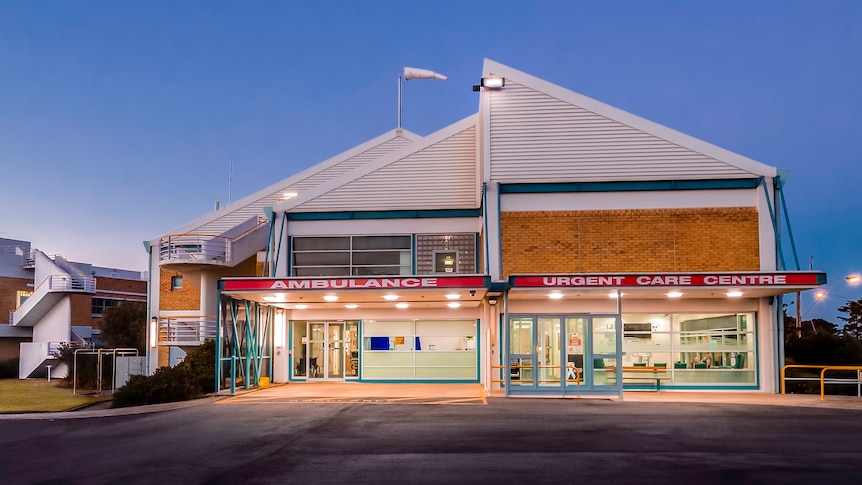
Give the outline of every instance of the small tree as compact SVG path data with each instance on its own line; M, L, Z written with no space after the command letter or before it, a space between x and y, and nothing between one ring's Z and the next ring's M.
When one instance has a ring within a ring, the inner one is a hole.
M839 316L838 318L845 322L844 327L844 335L851 337L857 340L862 340L862 299L854 301L848 300L845 305L838 308L838 311L846 314L848 316Z
M141 353L145 352L146 344L146 303L137 301L125 301L115 307L106 310L101 325L103 338L109 347L116 348L136 348Z

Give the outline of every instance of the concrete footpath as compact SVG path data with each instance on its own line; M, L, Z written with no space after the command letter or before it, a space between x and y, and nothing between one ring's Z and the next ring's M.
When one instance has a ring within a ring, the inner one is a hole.
M0 414L0 420L44 420L93 418L154 413L197 406L204 406L220 402L241 404L258 402L285 403L307 400L338 402L398 404L452 404L460 402L493 405L494 401L505 399L527 400L532 399L563 399L558 397L506 397L502 391L487 391L478 384L381 384L359 383L293 383L270 386L264 389L237 389L235 396L226 391L199 399L188 401L111 409L108 401L73 411L63 412ZM658 392L648 391L629 391L624 393L622 398L605 396L577 397L564 399L618 402L632 402L759 405L862 410L862 398L849 396L827 396L821 401L819 395L785 395L757 392L709 392L669 391Z

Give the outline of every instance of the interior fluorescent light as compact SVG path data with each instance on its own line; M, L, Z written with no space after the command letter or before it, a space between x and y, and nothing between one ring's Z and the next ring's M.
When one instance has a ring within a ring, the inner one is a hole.
M307 309L308 307L308 305L306 304L296 304L295 307L297 309Z
M553 292L547 295L551 299L561 299L565 296L561 293L559 292Z
M384 299L390 301L396 300L400 297L398 295L392 294L388 294L383 296Z
M460 299L460 295L458 294L450 293L452 294L446 294L445 297L450 300L455 300Z
M352 309L354 309L358 307L358 304L345 304L345 308Z
M609 298L613 298L615 299L625 295L622 293L620 293L615 290L611 292L608 294Z
M461 306L460 302L450 302L446 305L450 308L458 308Z
M679 291L669 291L666 295L667 297L672 298L678 298L683 296L683 293Z
M404 302L400 302L395 305L395 306L400 309L404 309L409 307L409 304Z
M744 294L743 293L742 291L735 290L731 290L726 293L726 296L731 297L740 297Z
M338 300L339 298L338 296L334 295L326 295L322 298L326 301L333 302Z

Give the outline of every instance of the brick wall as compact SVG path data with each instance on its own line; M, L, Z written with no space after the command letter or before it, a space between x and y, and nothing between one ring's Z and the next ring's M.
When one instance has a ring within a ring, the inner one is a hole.
M756 271L760 269L758 216L756 208L749 207L729 208L571 211L507 212L502 214L502 238L505 276L522 273L567 273Z
M200 309L200 300L201 292L198 278L190 278L177 271L170 271L162 269L160 272L160 310L165 311L172 311L183 310L196 311ZM171 281L173 276L183 276L182 288L176 289L172 289L172 285Z
M200 299L201 295L200 280L198 275L191 277L184 275L181 271L161 269L159 289L160 299L160 311L198 311L200 307ZM233 267L215 267L204 271L218 271L222 277L256 277L261 275L262 263L258 263L256 254ZM171 276L183 276L183 286L179 289L171 289Z
M27 285L32 285L33 279L16 278L0 277L0 322L4 323L8 323L9 312L14 311L17 305L17 291L32 291L33 287Z

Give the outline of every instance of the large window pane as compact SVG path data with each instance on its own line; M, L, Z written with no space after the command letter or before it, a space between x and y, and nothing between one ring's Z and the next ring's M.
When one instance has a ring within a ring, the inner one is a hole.
M353 252L353 265L400 265L400 251L380 251L376 252Z
M293 245L294 251L336 250L350 250L350 242L348 237L293 237Z
M334 267L295 267L293 270L294 276L301 277L326 276L350 276L350 267Z
M411 236L355 236L353 239L353 250L384 249L411 249Z
M350 255L346 252L306 252L300 253L294 253L294 265L299 266L325 266L346 265L350 265Z
M297 237L293 239L292 272L293 276L385 276L408 275L413 273L413 256L411 236L396 235L398 236L355 236L333 237Z

